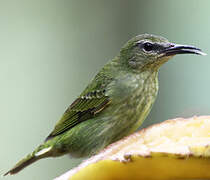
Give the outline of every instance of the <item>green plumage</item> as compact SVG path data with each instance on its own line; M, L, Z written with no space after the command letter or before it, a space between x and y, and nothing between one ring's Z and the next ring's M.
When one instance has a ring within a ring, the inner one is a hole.
M54 129L46 139L44 143L38 147L35 151L22 160L13 168L5 174L14 174L30 164L40 159L47 157L54 157L69 153L73 156L78 157L89 156L97 153L108 145L135 131L142 123L149 113L158 93L158 68L171 57L176 54L190 53L197 54L202 54L201 50L191 46L183 46L170 43L164 38L147 34L143 34L135 37L126 43L118 55L104 66L77 99L70 105L56 125Z
M97 90L89 92L85 95L80 97L74 101L71 105L66 111L59 122L56 125L52 133L48 136L47 140L53 137L63 133L69 129L82 122L88 119L92 118L98 113L107 105L109 101L109 97L105 95L105 91L104 90L100 91L101 90Z

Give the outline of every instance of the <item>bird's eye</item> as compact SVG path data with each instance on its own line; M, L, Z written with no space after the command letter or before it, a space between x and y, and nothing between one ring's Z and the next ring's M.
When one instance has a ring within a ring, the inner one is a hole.
M154 50L154 48L153 44L152 44L148 42L147 42L143 44L143 49L148 52Z

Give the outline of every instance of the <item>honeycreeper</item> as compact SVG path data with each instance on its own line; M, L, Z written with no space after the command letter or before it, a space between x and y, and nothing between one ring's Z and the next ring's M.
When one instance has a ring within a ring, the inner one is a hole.
M119 54L105 65L96 75L79 97L70 105L55 126L53 130L42 144L30 154L20 161L10 170L3 175L16 173L37 160L48 157L55 157L63 155L67 153L74 157L81 157L93 155L97 153L108 145L135 131L140 126L147 116L150 111L158 93L158 71L161 65L168 61L172 57L177 54L191 54L206 55L201 50L195 47L187 45L180 45L172 43L163 37L147 34L143 34L135 37L128 41L121 49Z

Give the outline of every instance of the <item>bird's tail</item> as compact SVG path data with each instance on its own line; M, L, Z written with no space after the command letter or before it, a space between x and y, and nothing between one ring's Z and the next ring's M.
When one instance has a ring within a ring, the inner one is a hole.
M42 145L41 145L34 151L30 154L29 154L24 158L17 163L14 167L4 174L4 176L8 175L8 174L12 175L17 173L29 165L40 159L51 156L52 152L52 147L50 146L46 147L46 145L44 144Z

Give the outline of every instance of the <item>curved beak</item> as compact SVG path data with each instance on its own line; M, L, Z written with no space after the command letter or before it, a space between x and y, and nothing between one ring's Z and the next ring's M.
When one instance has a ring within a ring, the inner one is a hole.
M202 52L202 50L193 46L187 45L171 44L167 47L166 47L160 51L160 54L163 56L172 56L178 54L192 54L203 55L207 55L206 53Z

